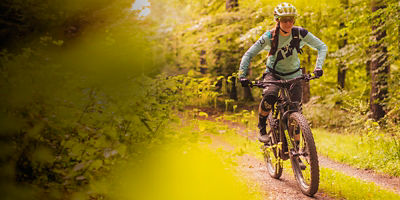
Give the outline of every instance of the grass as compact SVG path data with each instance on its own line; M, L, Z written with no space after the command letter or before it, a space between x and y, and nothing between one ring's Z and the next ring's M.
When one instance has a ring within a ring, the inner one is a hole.
M320 189L325 193L331 196L339 198L352 199L365 199L378 200L380 199L384 200L389 199L393 200L400 199L400 196L393 192L382 188L376 185L375 183L363 181L363 180L348 176L342 173L328 168L320 167Z
M400 196L393 192L382 188L374 183L364 181L360 179L345 175L345 174L331 169L320 167L320 191L337 198L354 199L400 199ZM203 126L210 126L214 133L222 135L225 141L235 147L234 154L248 154L253 156L263 162L262 156L260 152L260 144L256 141L250 140L248 137L238 134L238 130L232 129L222 123L206 121L198 121ZM287 169L290 174L293 173L291 169L290 162L286 161L284 164L285 172ZM318 136L319 140L323 136L322 134ZM338 149L337 147L329 149ZM332 145L336 143L333 141ZM318 131L319 134L322 131ZM357 150L357 147L353 148ZM344 140L348 139L343 138Z
M315 140L317 144L317 149L319 153L339 162L345 163L363 169L371 169L375 171L380 172L394 176L400 176L400 163L398 150L399 148L395 140L391 140L386 136L371 133L363 136L351 134L334 134L322 129L314 129L313 131Z

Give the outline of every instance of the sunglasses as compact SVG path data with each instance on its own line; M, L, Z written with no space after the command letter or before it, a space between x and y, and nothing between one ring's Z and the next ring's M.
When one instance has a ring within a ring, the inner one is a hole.
M280 22L285 23L289 22L294 23L295 19L294 17L281 17L280 20Z

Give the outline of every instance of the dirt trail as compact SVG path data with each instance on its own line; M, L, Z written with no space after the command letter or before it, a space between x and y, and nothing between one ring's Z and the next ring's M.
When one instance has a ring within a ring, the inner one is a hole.
M349 176L355 177L365 181L372 182L381 187L392 191L400 195L400 178L388 176L389 175L378 174L373 171L369 170L358 169L345 164L335 162L326 157L319 155L319 159L320 166L342 172L343 173Z
M321 199L334 199L327 196L323 192L318 192L314 197L314 198L306 196L301 193L293 176L285 172L279 180L271 178L268 173L266 168L263 162L252 156L246 154L239 157L237 170L247 179L259 185L264 199L283 200L298 200ZM212 139L212 143L210 145L211 148L220 148L231 151L234 150L234 147L226 142L219 136L213 135L209 135ZM284 170L290 170L289 168Z
M336 162L330 159L319 154L318 157L320 167L323 167L335 170L343 173L349 176L353 177L369 182L373 182L377 185L381 187L392 191L400 195L400 178L382 174L379 174L371 170L358 169L348 165ZM242 135L248 137L253 140L256 140L256 134L249 134L246 127L240 125L235 123L229 122L224 122L229 126L236 129Z

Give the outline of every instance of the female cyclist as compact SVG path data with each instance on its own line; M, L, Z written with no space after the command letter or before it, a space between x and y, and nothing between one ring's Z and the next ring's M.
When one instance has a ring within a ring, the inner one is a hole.
M294 27L295 20L297 16L297 12L295 7L288 3L281 3L274 10L274 16L276 23L275 28L264 33L255 44L251 46L242 58L239 71L239 79L243 87L248 87L249 81L246 77L251 59L259 53L263 49L269 50L268 58L266 64L266 70L263 76L263 81L272 81L282 79L286 80L295 78L301 76L302 72L300 69L300 60L297 54L301 53L301 48L306 44L312 48L318 50L318 56L314 72L315 76L319 77L323 75L322 66L326 57L327 47L323 42L305 29L301 27ZM267 144L269 139L266 134L266 123L267 117L278 97L279 88L275 85L270 85L263 90L263 97L259 107L259 120L258 127L260 130L259 140ZM290 97L293 102L301 102L302 94L302 88L300 83L296 83L290 90Z

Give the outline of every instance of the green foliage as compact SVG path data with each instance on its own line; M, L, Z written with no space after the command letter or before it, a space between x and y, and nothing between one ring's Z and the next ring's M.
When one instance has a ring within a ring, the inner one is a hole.
M3 98L0 107L0 182L2 194L11 199L46 198L50 199L103 198L100 187L91 185L110 172L115 166L146 154L155 146L182 137L181 143L199 140L198 135L206 131L218 133L229 130L198 122L197 127L185 127L183 132L187 133L194 129L201 130L192 135L178 134L180 130L170 127L177 118L174 112L196 107L223 107L235 113L231 116L224 116L219 119L239 122L255 128L254 112L240 111L241 104L222 95L236 91L236 75L241 57L250 46L266 31L274 27L273 9L280 1L240 1L238 12L225 12L224 1L151 0L151 13L147 18L137 19L138 11L130 11L131 1L122 0L82 1L7 1L0 2L0 25L4 27L0 33L0 94ZM324 77L311 83L311 92L315 97L303 110L314 126L332 128L360 133L371 147L390 146L393 151L386 150L391 161L398 158L398 139L400 114L399 33L399 3L394 0L385 0L386 7L378 12L371 13L369 1L363 0L350 1L347 9L337 1L317 1L312 3L303 0L294 2L300 14L295 24L304 27L324 41L329 48ZM388 34L381 42L387 47L391 66L388 97L386 106L387 116L379 122L380 131L368 118L370 81L365 65L371 58L370 47L376 43L371 25L378 25ZM258 78L265 69L266 51L252 59L251 79ZM343 91L336 90L337 65L345 64L347 70L346 85ZM308 71L312 70L317 53L306 47L302 59L302 64ZM209 118L207 113L194 109L190 113L197 118ZM339 38L348 40L345 48L339 49ZM387 135L381 137L381 131L387 131ZM342 21L345 28L339 26Z
M320 171L321 175L320 176L320 188L325 192L335 197L349 199L383 199L381 200L388 199L400 199L399 195L392 191L386 190L381 188L374 183L366 182L356 178L348 176L340 172L327 168L321 168ZM363 192L356 192L358 191L365 191Z
M215 95L210 89L210 82L206 79L197 79L187 76L166 77L162 75L153 78L142 76L127 79L119 82L115 85L101 85L92 77L83 77L86 81L81 81L82 75L66 79L57 79L62 75L56 72L50 73L47 65L42 69L36 68L35 72L19 68L18 74L8 70L7 79L3 79L3 91L12 91L4 95L6 100L1 106L2 142L2 160L9 160L2 166L2 176L9 177L3 180L11 183L17 178L16 191L19 187L17 183L29 183L44 189L35 191L37 196L49 192L56 198L63 196L62 192L86 190L84 186L94 181L108 172L115 165L142 153L146 147L165 141L166 137L174 133L164 134L168 124L176 118L173 114L174 109L182 109L190 104L198 106L209 103L210 96ZM8 69L12 66L20 66L14 62L26 63L33 58L23 60L14 58L10 55L9 60L4 66ZM52 85L47 85L47 80L38 75L45 71L52 76ZM21 76L31 77L29 85L22 80ZM7 193L12 198L18 198L12 194ZM23 88L18 89L9 87Z
M368 133L360 135L345 134L341 135L318 129L313 132L315 132L314 136L317 144L318 152L340 162L346 163L362 169L371 169L375 171L382 172L394 176L400 176L400 172L399 168L400 164L399 160L400 158L400 138L397 136L387 136L381 131L378 123L368 120L367 122L369 129ZM332 149L336 149L333 152Z
M317 106L310 116L315 125L327 127L353 127L360 126L360 130L365 128L360 121L369 117L370 80L368 64L372 59L380 55L373 55L370 50L373 45L380 43L387 47L389 56L387 62L392 64L391 76L389 86L390 94L385 101L388 117L384 119L384 123L395 125L398 120L397 93L398 89L398 70L394 64L398 62L399 56L399 28L398 24L399 16L399 5L397 1L391 0L382 1L387 6L377 12L372 12L370 1L360 0L354 0L345 5L343 1L321 1L315 2L303 1L289 2L294 3L298 10L299 16L296 21L296 25L302 26L318 37L327 44L329 50L324 69L324 78L311 82L311 94L320 97L312 103ZM274 27L273 8L280 2L270 1L240 1L238 12L227 12L216 5L214 1L203 1L195 3L191 2L185 4L174 4L174 6L185 8L196 7L185 22L181 19L180 23L175 23L166 35L170 38L166 45L171 49L169 71L173 73L180 70L192 69L198 71L207 68L206 74L215 80L221 75L227 77L237 71L241 58L246 50L266 31ZM252 59L250 79L254 79L260 76L265 69L265 59L268 52L262 52ZM306 72L312 72L317 53L306 47L301 58L302 66L306 68ZM346 70L346 81L344 91L338 91L337 86L337 73L339 65L343 65ZM385 30L387 36L379 42L375 40L375 32L371 30L374 25L380 26L378 30ZM205 6L207 2L210 7L217 8L211 13ZM235 89L231 89L232 83L227 82L228 93ZM339 45L346 39L346 45L339 49ZM340 113L342 117L337 118L333 113ZM326 109L319 113L318 107ZM255 99L258 100L260 96L258 92ZM237 92L241 97L244 92ZM396 126L387 126L391 129ZM186 11L180 13L185 15ZM328 118L324 116L332 116Z
M182 110L184 106L212 105L217 95L209 78L195 78L193 73L172 77L158 75L165 60L154 57L160 50L160 45L149 36L153 34L153 24L137 20L134 13L127 14L116 22L86 25L84 34L71 40L49 33L30 40L19 50L1 50L0 59L0 93L3 98L0 107L0 141L1 147L0 162L1 190L5 198L12 199L44 198L49 199L73 199L82 195L93 198L101 198L101 194L90 192L95 190L88 185L106 174L115 166L144 153L147 148L172 139L177 132L167 131L170 123L178 119L174 114L175 110ZM77 6L86 15L99 8L89 2L88 7L93 6L97 9ZM73 20L73 16L69 16L56 21L62 23L69 20ZM108 6L121 12L120 8L100 3L96 6ZM106 12L111 15L109 8L95 13ZM50 27L45 27L51 31L58 31ZM33 23L42 23L40 19Z
M210 80L205 78L198 79L188 76L167 77L162 75L151 78L146 76L128 77L117 77L127 79L110 82L99 76L92 77L87 74L77 74L65 69L51 70L54 66L50 64L28 63L38 57L24 54L14 56L8 54L7 61L2 63L4 67L2 83L5 100L1 107L2 141L2 160L9 160L2 166L2 176L9 177L3 180L12 183L15 178L18 183L30 183L44 189L43 191L38 190L36 195L45 195L41 192L50 192L57 199L64 191L73 191L86 190L84 186L105 174L116 164L137 154L141 154L146 146L153 145L165 140L164 132L169 123L176 118L173 114L174 109L183 109L184 106L208 104L211 97L217 94L211 90ZM108 81L106 85L100 83L100 81ZM11 198L18 198L8 193ZM36 66L34 71L28 70ZM25 65L29 68L20 68ZM70 75L64 78L66 74Z
M98 26L117 22L128 13L132 2L127 0L102 0L98 1L90 0L72 0L68 1L56 0L6 0L1 2L0 7L2 11L0 15L0 24L3 28L0 34L1 41L0 44L1 47L12 47L18 50L19 46L37 37L47 34L53 35L60 37L72 38L82 34L90 25L94 25Z
M389 111L388 112L385 117L386 118L385 120L388 124L387 128L391 128L395 130L392 131L395 131L400 132L398 124L400 120L400 92L399 94L400 88L400 71L399 69L400 63L399 61L392 65L391 66L391 75L389 84L390 86L389 88L390 98L387 106Z
M257 126L256 119L255 121L255 116L256 116L254 111L242 110L237 112L231 113L226 113L218 118L216 119L221 120L225 120L237 123L242 124L246 126L246 128L253 129L255 129Z

